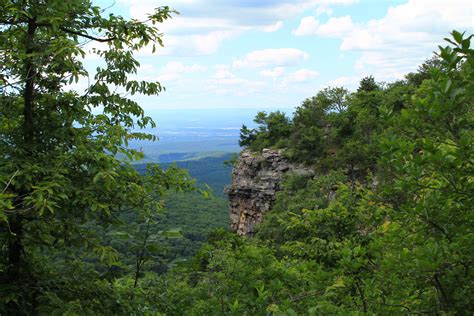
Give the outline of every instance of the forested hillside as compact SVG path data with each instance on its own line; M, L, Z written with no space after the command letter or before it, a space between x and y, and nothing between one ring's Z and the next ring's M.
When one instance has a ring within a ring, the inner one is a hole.
M395 83L379 83L372 77L362 78L356 92L332 86L303 101L291 118L281 112L257 113L255 130L242 126L241 145L257 153L265 148L281 148L288 158L315 170L315 175L288 174L272 210L266 215L255 236L245 238L223 229L225 202L220 193L230 168L211 160L182 162L177 165L136 165L145 154L128 146L131 141L154 140L156 136L138 131L156 126L133 96L156 96L164 90L160 83L134 80L140 64L133 54L160 49L164 40L158 25L178 13L165 6L157 8L142 21L108 13L88 1L21 1L1 0L0 21L0 206L0 315L467 315L471 313L474 300L474 217L473 147L474 51L471 47L472 35L453 31L435 57ZM87 43L94 43L93 55L102 62L90 74L84 64ZM214 188L214 196L192 178L190 174ZM71 85L88 82L83 92Z
M438 55L419 67L418 72L409 74L402 80L387 84L379 84L371 77L363 78L356 92L350 92L342 88L327 88L302 103L291 118L280 112L258 113L254 121L260 126L251 130L244 126L241 135L241 144L257 152L268 147L284 149L288 158L315 168L317 175L308 177L289 174L271 212L267 213L254 238L244 238L217 232L201 250L190 267L173 271L166 276L153 299L159 310L169 314L193 314L364 315L446 314L469 315L474 299L472 261L474 257L473 218L473 130L474 52L470 47L470 37L453 31L448 47L441 47Z
M159 274L163 273L176 264L190 259L195 255L210 232L216 229L228 230L229 226L228 204L223 192L224 188L230 181L231 167L225 164L234 155L222 153L211 157L185 161L179 161L174 164L168 163L160 164L164 168L172 168L176 166L187 171L190 177L196 181L195 185L206 191L206 195L199 192L170 192L163 200L164 204L162 212L156 216L154 223L149 228L148 234L154 237L148 242L152 245L149 254L153 257L148 264L147 268ZM128 212L122 216L124 224L121 228L113 226L109 229L109 241L119 253L121 261L129 266L133 266L133 252L137 250L133 246L134 236L140 229L140 222L134 212ZM135 169L142 173L146 171L146 165L136 163ZM114 240L116 235L121 238Z
M180 168L187 170L192 178L196 179L197 183L204 188L208 187L214 195L223 196L224 187L230 183L231 175L231 166L225 163L230 160L236 155L231 153L216 153L211 156L207 156L203 158L179 161L172 163L161 163L160 165L165 169L175 165ZM134 166L136 170L142 173L146 171L146 164L135 164Z

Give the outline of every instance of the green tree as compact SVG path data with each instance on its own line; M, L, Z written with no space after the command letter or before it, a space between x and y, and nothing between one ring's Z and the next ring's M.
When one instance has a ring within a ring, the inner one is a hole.
M46 307L67 309L62 302L75 301L76 311L87 313L85 307L98 298L84 298L86 292L66 281L68 274L56 279L51 276L57 273L61 274L58 256L69 266L81 264L81 253L94 251L104 261L112 264L117 260L114 249L102 244L87 227L86 223L114 223L118 213L128 210L154 211L160 208L159 197L168 187L186 188L190 185L188 177L175 169L163 170L157 166L149 168L146 176L142 176L130 166L129 161L142 157L141 153L127 148L128 141L134 139L151 140L155 137L135 130L155 125L139 105L127 96L137 94L156 95L163 89L159 83L133 80L128 77L136 72L139 64L132 54L148 45L162 45L161 34L154 25L170 18L173 11L168 7L159 7L143 22L109 14L85 0L61 1L22 1L0 0L0 50L2 57L0 68L0 209L2 252L0 264L0 309L9 314L35 314L39 312L53 312ZM95 53L105 62L97 68L84 94L69 89L67 85L90 76L82 62L85 55L84 46L86 42L103 43L105 48L95 49ZM108 309L105 301L97 307ZM117 153L128 158L118 160Z
M375 91L379 89L379 86L377 85L373 76L369 76L362 78L359 83L359 88L358 86L357 92L361 92L363 91L368 92Z
M474 122L473 112L474 102L474 50L470 48L471 35L467 37L458 32L452 31L451 46L440 47L440 68L432 68L430 80L425 80L412 99L413 105L401 111L401 115L393 117L392 127L383 138L380 166L388 180L384 189L384 196L393 206L384 246L392 250L385 257L381 263L384 278L390 274L390 286L395 290L393 299L409 295L402 286L419 289L407 301L408 307L431 313L440 311L464 314L472 304L474 281L472 266L474 243L472 228L474 224L472 215L474 190L472 181L474 149L472 141Z
M253 121L259 125L256 129L249 129L247 126L243 125L240 131L240 139L239 144L242 146L246 146L255 151L259 151L264 148L275 147L284 147L284 143L290 134L291 132L291 124L290 120L285 113L279 111L267 113L262 111L263 112L258 112Z
M332 111L341 112L345 111L347 107L348 103L349 91L342 87L328 87L318 92L315 98L320 107L327 113Z
M246 125L242 125L240 132L239 146L243 147L245 146L249 146L255 141L256 137L256 133L255 129L249 129Z
M414 73L410 73L405 76L406 79L408 83L414 85L418 87L422 84L423 80L427 80L431 78L431 71L438 68L442 67L442 63L440 57L437 55L435 55L431 58L426 60L423 64L418 67L418 71Z

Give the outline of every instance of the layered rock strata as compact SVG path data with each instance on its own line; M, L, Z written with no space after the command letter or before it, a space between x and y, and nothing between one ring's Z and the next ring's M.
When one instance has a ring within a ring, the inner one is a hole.
M290 171L306 175L312 175L312 170L289 162L283 155L283 150L278 150L264 149L261 154L253 153L247 150L243 151L233 168L232 181L231 185L225 189L229 199L229 209L231 221L231 229L241 235L251 235L254 231L254 226L262 221L264 214L271 209L275 200L276 193L281 189L280 185L284 174Z

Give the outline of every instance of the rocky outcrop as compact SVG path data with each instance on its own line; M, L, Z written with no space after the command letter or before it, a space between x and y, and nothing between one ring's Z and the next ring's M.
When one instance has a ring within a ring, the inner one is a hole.
M285 173L291 171L305 175L312 175L312 170L289 162L283 155L283 150L276 150L264 149L261 154L252 153L245 149L241 154L234 167L232 177L232 184L225 190L229 199L229 209L231 221L231 229L235 231L240 235L251 235L254 230L254 226L262 221L265 212L270 210L275 200L276 193L280 188L281 182Z

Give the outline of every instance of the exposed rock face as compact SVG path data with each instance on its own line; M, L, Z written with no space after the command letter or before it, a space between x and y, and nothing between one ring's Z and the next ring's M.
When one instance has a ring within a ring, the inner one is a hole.
M264 213L270 210L275 200L276 193L280 188L280 184L284 174L289 171L293 171L302 174L312 175L312 170L289 162L282 154L283 150L277 150L264 149L261 154L256 154L246 150L242 152L233 169L232 182L230 186L224 191L228 194L231 223L231 229L235 231L240 235L252 235L254 226L262 221Z

